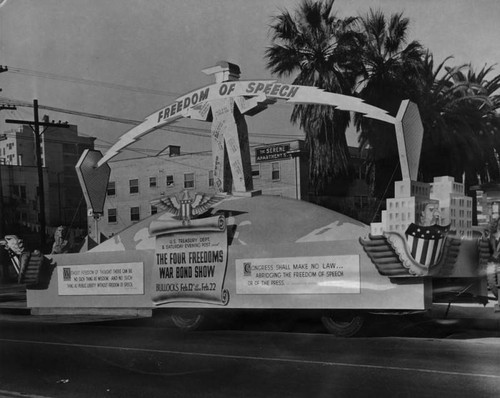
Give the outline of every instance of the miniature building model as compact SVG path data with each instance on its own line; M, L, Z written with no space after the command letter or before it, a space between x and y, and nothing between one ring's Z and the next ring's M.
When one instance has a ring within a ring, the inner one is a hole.
M429 184L405 179L404 181L395 181L395 198L386 199L386 210L382 211L381 222L371 224L371 231L372 235L380 235L385 231L392 231L404 233L411 223L418 223L419 211L425 206L425 202L429 200L430 187Z
M371 235L382 235L385 231L405 233L411 223L420 224L423 213L428 205L433 204L435 208L438 225L450 225L451 231L455 231L456 235L460 237L472 238L472 198L464 196L464 184L455 182L453 177L435 177L433 183L418 182L407 179L395 182L395 198L386 199L387 207L382 213L382 222L371 224Z
M460 183L455 182L453 177L436 177L431 185L431 198L439 200L441 216L450 226L451 230L455 230L457 235L461 237L472 238L472 198L464 195L464 185Z

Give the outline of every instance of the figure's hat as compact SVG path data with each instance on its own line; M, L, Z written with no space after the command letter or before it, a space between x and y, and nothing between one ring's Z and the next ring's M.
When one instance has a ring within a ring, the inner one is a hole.
M202 72L208 75L214 75L216 83L221 83L227 81L232 81L239 80L241 73L240 67L238 65L225 61L219 61L215 66L203 69Z

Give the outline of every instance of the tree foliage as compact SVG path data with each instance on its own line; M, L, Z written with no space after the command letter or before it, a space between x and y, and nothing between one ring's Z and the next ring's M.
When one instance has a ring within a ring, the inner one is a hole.
M417 102L419 106L424 126L424 138L420 171L423 179L429 181L436 175L450 175L461 181L464 175L468 186L481 182L487 182L499 178L498 154L500 149L500 140L498 128L498 116L496 112L499 106L498 95L494 94L500 87L500 76L498 75L489 80L488 75L492 73L493 68L484 66L477 74L470 64L456 67L446 67L449 57L435 68L432 55L428 53L423 61L424 67Z
M360 97L368 103L386 110L395 117L402 100L409 99L418 105L424 127L424 135L420 166L420 178L431 182L434 176L449 175L469 185L500 179L499 155L500 151L500 125L498 111L500 104L500 75L493 75L493 67L485 66L477 72L472 65L449 66L452 56L436 65L432 54L417 41L408 39L409 21L401 12L387 16L381 10L370 10L365 16L340 18L333 12L334 0L315 1L303 0L294 14L284 11L274 18L271 27L271 46L266 49L267 66L274 75L294 77L293 84L314 86L333 92ZM347 174L349 158L345 134L351 115L325 106L296 105L290 119L303 128L310 153L311 182L317 191L332 179ZM394 180L400 178L399 160L393 125L364 118L358 115L354 120L360 134L360 147L369 149L368 168L375 197L390 196Z
M357 72L360 65L356 50L359 46L360 35L355 29L356 18L341 19L331 12L335 0L320 2L304 0L294 14L284 11L274 18L270 28L272 44L266 51L267 66L272 73L281 77L295 75L293 84L313 86L332 92L351 95L356 84ZM334 177L345 176L348 172L350 158L346 140L345 132L350 120L349 112L336 111L332 107L315 105L296 105L291 116L291 122L298 123L305 132L310 161L310 177L312 186L317 192Z
M371 11L360 18L360 29L364 39L360 51L362 62L358 90L359 96L369 103L386 110L395 117L402 100L414 97L422 67L422 58L424 50L421 44L416 41L408 42L407 36L409 20L401 14L393 14L388 18L380 11ZM358 116L355 121L360 133L360 146L369 146L370 161L373 179L373 194L378 197L392 194L393 182L395 178L400 178L399 161L394 127L382 122L370 120Z

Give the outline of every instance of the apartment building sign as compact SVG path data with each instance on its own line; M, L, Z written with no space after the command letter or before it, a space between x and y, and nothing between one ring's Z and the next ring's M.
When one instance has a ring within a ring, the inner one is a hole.
M255 149L256 153L256 162L260 162L271 161L282 159L290 157L290 144L276 144L278 145L273 145L265 147L257 148Z

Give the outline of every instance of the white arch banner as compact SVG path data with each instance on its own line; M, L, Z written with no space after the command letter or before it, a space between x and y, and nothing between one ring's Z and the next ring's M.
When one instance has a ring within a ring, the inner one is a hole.
M107 162L141 137L180 118L191 118L204 121L208 117L211 101L232 98L242 114L254 112L256 107L265 108L267 104L272 103L277 100L284 100L288 103L295 104L315 104L332 106L340 110L361 113L363 116L396 125L396 119L383 110L365 103L359 98L328 92L315 87L286 84L271 80L260 80L242 81L238 80L213 84L192 91L179 97L173 102L148 116L143 123L134 127L123 135L119 139L105 154L98 162L97 167Z

